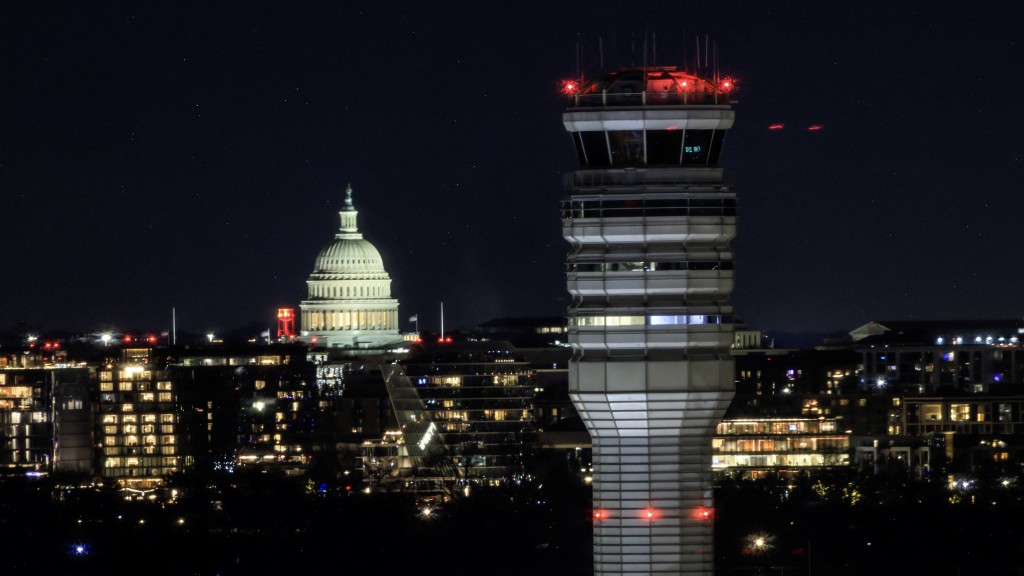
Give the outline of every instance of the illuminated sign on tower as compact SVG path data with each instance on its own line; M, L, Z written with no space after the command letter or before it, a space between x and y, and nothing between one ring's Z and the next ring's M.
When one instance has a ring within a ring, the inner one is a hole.
M292 339L296 336L295 329L295 316L293 308L282 308L277 311L278 324L277 331L277 339Z
M570 394L592 437L594 462L594 575L629 574L713 575L712 436L734 393L734 367L730 352L734 328L729 295L733 286L733 254L729 244L736 230L736 199L719 161L726 133L733 125L730 79L711 80L670 67L625 68L586 82L576 81L561 86L569 102L562 120L574 143L580 167L566 178L562 210L563 234L570 245L567 261L567 283L573 301L569 309L569 339L574 352L570 367Z

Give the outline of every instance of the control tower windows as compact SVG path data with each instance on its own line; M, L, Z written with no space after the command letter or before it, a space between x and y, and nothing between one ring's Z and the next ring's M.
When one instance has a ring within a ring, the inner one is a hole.
M650 130L586 131L572 133L573 142L581 167L635 166L708 165L717 166L726 130L691 130Z
M715 130L711 142L708 160L708 165L717 165L719 161L725 134L725 130Z
M628 130L624 131L608 131L608 141L610 145L611 156L613 165L642 165L645 163L644 146L644 132L641 130Z
M574 146L578 157L579 164L582 168L582 166L587 166L587 159L584 150L580 132L572 132L571 134Z
M708 163L708 158L711 145L713 130L686 130L684 137L681 164L686 165L704 165Z
M608 166L611 164L608 152L608 146L605 131L596 131L594 132L580 132L580 134L587 160L587 165L591 167Z
M673 165L679 163L683 134L683 130L647 130L647 148L648 164L653 165Z

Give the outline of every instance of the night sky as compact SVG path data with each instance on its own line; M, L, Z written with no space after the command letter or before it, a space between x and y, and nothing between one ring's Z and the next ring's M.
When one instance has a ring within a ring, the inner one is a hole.
M180 330L203 331L272 323L276 307L298 307L316 255L336 231L346 183L352 182L361 231L383 254L403 320L418 313L421 329L438 330L440 302L444 302L446 328L469 328L496 316L563 315L567 301L559 208L563 176L577 161L561 122L560 79L597 71L603 56L606 69L643 62L643 39L648 36L648 63L683 64L684 45L705 34L717 43L721 70L738 78L737 123L727 139L722 161L734 175L740 204L735 301L737 318L767 332L844 332L872 319L1016 318L1023 314L1024 267L1020 250L1024 172L1024 6L1009 2L590 2L265 2L3 3L0 14L0 329L169 329L174 306Z

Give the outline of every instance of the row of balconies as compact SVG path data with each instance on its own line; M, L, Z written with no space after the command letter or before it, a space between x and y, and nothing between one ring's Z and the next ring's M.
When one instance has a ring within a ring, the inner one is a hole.
M670 190L685 191L712 191L725 192L730 190L735 179L721 167L708 166L706 167L673 167L637 168L631 167L581 170L563 175L563 188L567 193L574 194L588 192L587 188L615 187L616 191L661 192ZM696 187L700 190L690 190Z
M734 272L730 270L710 271L635 272L626 274L620 273L575 273L569 274L567 285L569 294L585 296L589 295L610 296L614 295L701 294L729 294L734 288Z
M616 349L689 348L730 348L734 338L732 325L709 325L691 326L668 325L670 326L634 326L612 328L602 327L570 329L570 341L574 348L602 350Z
M637 243L699 242L712 242L725 243L731 241L736 235L736 216L679 216L677 217L642 217L603 219L598 218L565 220L563 224L563 235L569 242L579 244Z

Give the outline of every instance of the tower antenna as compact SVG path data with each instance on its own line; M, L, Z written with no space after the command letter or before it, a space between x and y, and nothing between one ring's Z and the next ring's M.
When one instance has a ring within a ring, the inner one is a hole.
M718 83L719 79L719 67L718 63L717 42L717 38L713 45L714 53L713 57L714 77L716 84Z
M686 38L686 33L684 30L682 34L683 39L682 46L682 61L684 70L684 73L689 71L687 69L688 67L687 59Z
M695 40L696 51L695 58L695 68L694 73L699 75L700 69L700 48L699 35Z
M646 67L647 63L646 59L647 43L647 39L648 35L646 25L645 27L643 43L642 68L645 70L643 78L644 84L642 88L643 91L646 91Z
M605 71L604 65L603 52L603 40L601 36L599 36L599 67L602 73Z
M580 68L580 50L579 33L577 33L576 46L576 78L578 79L582 78Z

